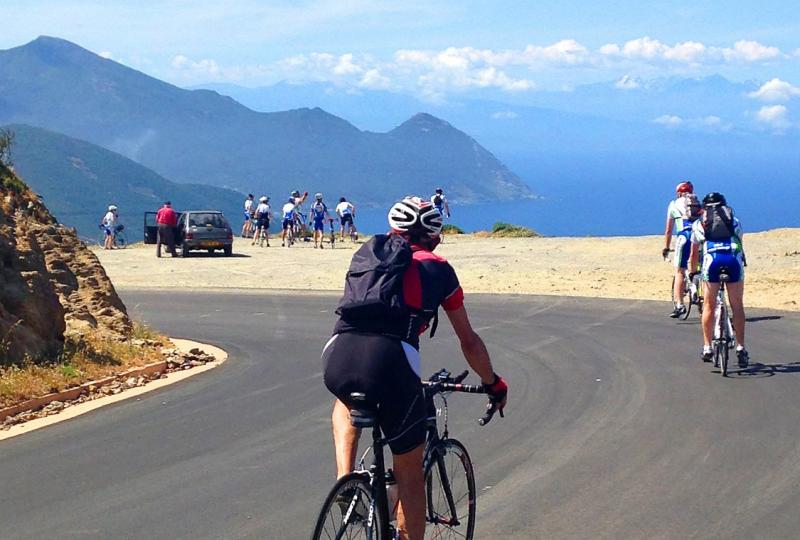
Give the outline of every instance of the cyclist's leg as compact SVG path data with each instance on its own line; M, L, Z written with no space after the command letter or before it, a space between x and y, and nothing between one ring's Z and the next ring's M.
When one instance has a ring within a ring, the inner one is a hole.
M689 260L691 245L686 234L682 233L677 236L674 260L675 268L675 280L674 297L678 306L684 305L685 270L687 269Z
M746 321L745 312L743 304L744 284L744 270L742 261L737 255L729 254L729 267L730 281L726 286L729 301L733 318L733 327L738 347L745 348L745 327Z
M398 488L399 504L397 512L398 529L403 537L411 540L422 539L424 535L426 502L424 481L423 458L424 443L403 454L393 454L393 468Z
M335 449L337 470L337 478L340 478L346 474L353 471L354 467L360 433L360 430L356 428L351 424L349 412L349 408L341 401L337 399L334 404L332 416L333 436Z
M717 254L705 253L703 260L702 271L704 282L704 294L705 302L702 319L702 323L704 342L704 347L710 347L714 334L714 327L716 312L717 297L720 286L720 273L721 265Z

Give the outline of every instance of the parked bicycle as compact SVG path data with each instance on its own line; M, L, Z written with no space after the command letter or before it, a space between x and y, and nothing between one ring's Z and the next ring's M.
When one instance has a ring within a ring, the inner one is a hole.
M425 400L429 412L424 460L426 501L426 538L473 538L476 515L476 491L472 463L465 446L456 439L450 438L447 423L447 394L454 392L485 393L483 386L461 384L469 372L453 377L443 368L423 383ZM371 540L392 540L399 537L392 523L396 506L396 488L391 470L385 470L383 450L388 441L382 437L375 410L369 409L364 394L354 393L350 397L361 406L350 410L352 424L359 428L372 428L373 445L364 452L356 470L342 477L336 482L326 498L316 523L312 539L320 540L361 538ZM497 410L496 404L490 402L484 415L479 421L480 425L487 425ZM441 397L442 407L438 412L433 399L437 395ZM440 433L437 423L437 412L443 419L443 428ZM371 452L373 456L372 464L367 469L366 460Z
M123 249L127 247L128 243L124 225L120 224L113 227L112 234L113 239L112 244L112 248ZM104 245L106 236L105 227L103 224L99 225L100 233L98 240L98 245L103 246Z
M725 289L725 285L730 279L729 274L723 269L720 274L720 287L717 296L717 302L715 314L714 332L714 336L712 340L712 348L714 355L714 366L718 368L723 377L727 376L728 372L729 351L735 347L735 338L731 320L726 300Z
M330 241L331 248L332 250L335 246L336 237L336 233L334 225L334 221L331 217L331 219L329 219L330 233L330 237L329 241Z

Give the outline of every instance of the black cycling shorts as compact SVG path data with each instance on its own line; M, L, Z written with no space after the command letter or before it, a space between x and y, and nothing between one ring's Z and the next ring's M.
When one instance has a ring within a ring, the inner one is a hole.
M353 218L351 214L347 214L342 216L341 216L340 220L341 226L345 226L347 224L353 225Z
M339 399L349 407L354 406L349 396L353 392L365 393L368 405L377 408L379 424L393 454L401 454L411 451L425 441L426 413L422 385L419 378L410 367L400 340L380 335L347 332L338 335L323 351L324 381L327 388Z

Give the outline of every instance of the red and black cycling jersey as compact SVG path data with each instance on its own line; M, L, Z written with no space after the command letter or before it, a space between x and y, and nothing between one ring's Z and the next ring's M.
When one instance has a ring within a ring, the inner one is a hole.
M412 245L412 262L403 277L403 296L405 304L416 316L403 321L381 320L358 321L357 325L340 318L334 326L334 334L349 332L359 332L392 336L407 336L406 342L419 350L419 335L426 330L431 320L440 306L446 311L452 311L463 307L464 294L454 270L447 260L418 245ZM409 324L413 325L412 332L407 328ZM404 327L398 328L401 323Z

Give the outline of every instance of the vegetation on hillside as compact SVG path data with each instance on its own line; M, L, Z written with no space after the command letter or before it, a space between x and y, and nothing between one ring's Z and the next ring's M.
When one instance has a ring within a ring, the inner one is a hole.
M445 224L442 228L442 234L465 234L465 231L456 225L452 224Z
M508 238L521 238L540 237L541 235L535 231L527 227L505 223L506 222L496 222L490 231L481 231L475 234L476 236L481 237Z

